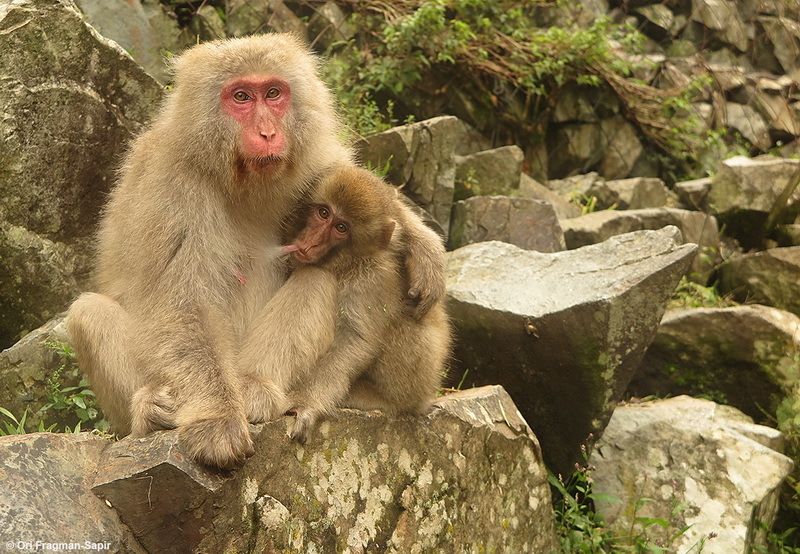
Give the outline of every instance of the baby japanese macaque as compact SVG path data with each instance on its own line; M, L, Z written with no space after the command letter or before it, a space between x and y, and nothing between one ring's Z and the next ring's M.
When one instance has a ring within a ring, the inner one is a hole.
M413 214L398 200L399 192L368 171L352 166L342 166L324 176L298 220L295 233L283 251L292 254L294 269L287 286L305 271L321 269L334 277L336 284L335 327L332 343L307 372L289 386L287 392L290 408L297 415L291 438L303 443L322 416L339 406L368 410L379 409L391 414L407 413L421 414L426 412L440 387L450 349L451 333L442 298L437 299L421 317L413 318L404 311L403 291L407 288L401 254L415 238L409 236L412 228L407 221ZM438 255L444 265L444 249L440 241Z

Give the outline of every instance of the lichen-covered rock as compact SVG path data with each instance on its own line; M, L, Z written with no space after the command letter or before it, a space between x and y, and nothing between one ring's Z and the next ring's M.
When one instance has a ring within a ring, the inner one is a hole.
M289 416L252 429L256 453L238 470L219 474L187 460L180 449L177 431L158 432L139 439L126 438L105 448L92 490L113 507L148 552L411 552L553 552L557 546L549 485L538 442L503 387L493 386L452 393L439 398L431 414L390 419L378 412L341 410L323 424L303 447L289 440L287 433L293 421Z
M71 246L44 238L21 227L11 225L0 220L0 283L2 287L0 294L0 313L4 314L0 328L0 349L8 348L23 336L68 307L69 303L80 291L87 279L88 271L85 258L79 256Z
M496 240L510 243L524 249L542 252L557 252L565 249L564 237L557 216L551 204L537 200L499 196L477 196L453 203L448 247L454 249L468 244L490 240Z
M782 436L776 429L756 425L738 410L708 401L683 396L618 407L606 428L601 445L591 454L589 463L592 467L593 492L615 497L622 502L596 501L595 505L609 526L624 534L641 534L672 552L689 552L699 547L704 552L748 554L753 546L766 546L765 533L757 524L762 521L769 529L777 511L777 489L793 468L791 459L781 454ZM644 523L651 519L663 520L668 526L650 525L644 530Z
M3 55L0 59L0 98L4 116L0 122L0 133L4 147L0 162L0 218L53 240L65 241L91 235L93 222L114 179L114 174L128 141L150 118L162 94L162 88L119 46L102 37L84 21L72 2L52 0L23 0L7 4L0 12L0 31L3 35Z
M373 412L342 411L334 420L324 424L318 435L303 448L286 440L284 422L268 425L256 441L256 454L237 475L219 501L226 513L215 520L212 534L200 546L210 551L260 550L287 552L476 552L550 552L556 548L549 488L538 444L506 393L499 386L442 397L439 409L426 418L406 417L391 422Z
M92 493L90 488L98 462L110 442L87 433L71 434L34 433L25 435L12 435L0 437L0 543L10 552L57 550L59 544L72 544L71 550L78 550L131 553L146 553L112 508Z
M760 252L735 256L729 258L720 269L720 277L718 285L720 292L725 294L729 293L739 300L762 303L800 315L800 245L795 247L775 248Z
M96 220L129 139L149 120L163 89L118 45L102 37L84 21L72 1L42 0L23 0L0 3L0 34L3 38L0 60L0 143L0 222L4 227L4 265L17 260L7 226L25 230L41 244L38 255L46 255L47 249L63 255L48 258L59 266L43 272L0 267L0 309L11 307L9 317L0 319L0 337L16 336L45 322L51 315L66 308L66 299L73 291L67 275L71 272L85 273ZM24 294L37 294L35 299L21 298ZM20 280L34 279L23 287ZM68 256L63 244L73 248Z
M361 161L368 166L379 169L388 166L387 181L402 188L403 192L433 216L446 232L449 228L449 222L455 184L455 148L464 129L456 117L442 116L409 125L397 127L369 137L356 144Z
M641 231L615 237L599 244L552 254L527 251L498 241L468 245L449 254L447 272L449 309L458 337L454 359L460 361L450 374L455 383L464 375L467 384L500 383L508 390L543 445L544 455L551 470L571 474L574 462L580 460L580 446L591 432L599 436L653 337L668 300L696 250L694 245L679 246L680 232L670 227L657 231Z
M762 305L746 305L724 308L695 308L667 310L655 337L630 385L629 394L642 397L650 395L706 394L721 402L734 406L759 422L766 423L774 416L780 404L800 382L800 318L791 313Z

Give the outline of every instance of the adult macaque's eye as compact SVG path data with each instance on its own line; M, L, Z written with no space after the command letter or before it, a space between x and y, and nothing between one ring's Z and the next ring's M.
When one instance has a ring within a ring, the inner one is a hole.
M271 99L273 99L279 97L281 93L280 89L276 87L273 87L268 90L266 94L266 98Z
M324 207L320 207L318 210L318 214L320 218L325 219L329 219L327 218L331 215L328 209Z
M342 234L346 234L348 230L348 225L342 222L338 222L334 227L338 233Z
M237 91L233 96L234 99L239 102L243 102L249 100L250 98L248 94L243 91Z

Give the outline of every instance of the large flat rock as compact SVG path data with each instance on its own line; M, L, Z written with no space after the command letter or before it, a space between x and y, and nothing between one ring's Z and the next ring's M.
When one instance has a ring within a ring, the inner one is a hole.
M447 271L449 310L459 336L449 379L457 384L466 372L465 385L499 383L506 388L541 442L546 462L552 470L570 473L589 434L600 435L657 329L668 300L696 251L696 245L680 245L681 237L675 226L656 231L640 231L611 238L605 242L570 251L548 254L523 250L505 243L489 242L466 246L449 254Z

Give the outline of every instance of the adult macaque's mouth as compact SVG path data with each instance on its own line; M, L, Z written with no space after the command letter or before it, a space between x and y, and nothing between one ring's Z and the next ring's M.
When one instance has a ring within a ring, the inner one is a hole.
M249 158L247 161L248 164L253 165L257 167L264 167L282 162L284 158L280 156L271 156L267 157Z

